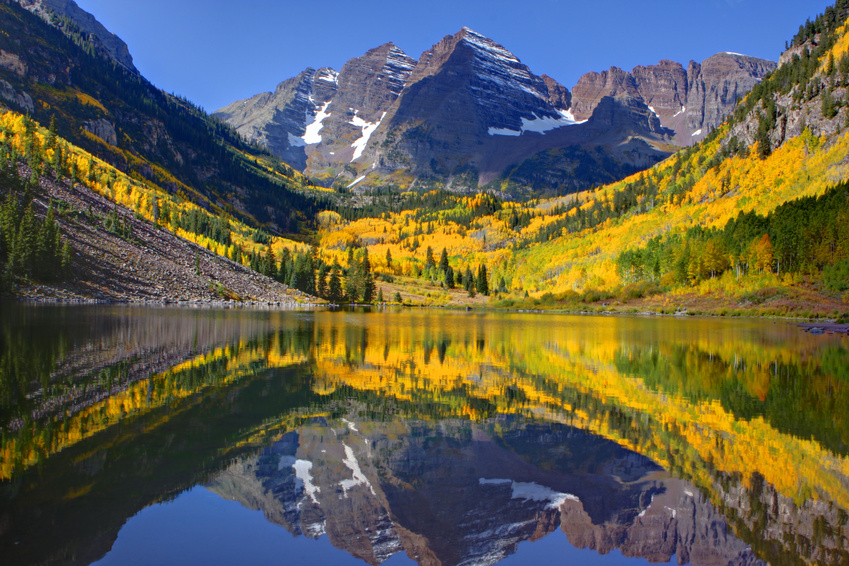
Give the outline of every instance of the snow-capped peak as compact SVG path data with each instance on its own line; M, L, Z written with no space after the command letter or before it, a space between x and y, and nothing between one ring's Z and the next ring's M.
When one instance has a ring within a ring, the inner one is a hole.
M514 63L519 63L519 59L509 51L495 42L479 33L465 26L461 30L462 40L471 45L480 51L483 51L486 57L504 60Z
M321 68L317 73L315 79L317 81L321 80L329 83L338 84L338 72L330 68Z

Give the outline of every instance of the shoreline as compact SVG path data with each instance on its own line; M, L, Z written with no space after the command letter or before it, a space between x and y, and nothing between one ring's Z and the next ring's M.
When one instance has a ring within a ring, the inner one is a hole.
M849 334L849 323L837 323L834 318L760 314L739 309L733 314L680 310L671 313L648 310L621 310L609 307L601 307L606 310L588 310L545 308L524 308L489 306L405 304L337 304L313 302L275 301L252 300L246 301L198 299L187 300L155 299L113 299L30 297L0 296L0 303L34 306L116 306L139 307L236 310L241 309L284 310L314 310L318 309L337 310L367 308L379 311L387 308L400 309L433 309L460 312L570 315L579 316L616 316L665 317L683 319L695 317L784 321L795 324L805 332L821 333L816 330L821 329L824 333Z

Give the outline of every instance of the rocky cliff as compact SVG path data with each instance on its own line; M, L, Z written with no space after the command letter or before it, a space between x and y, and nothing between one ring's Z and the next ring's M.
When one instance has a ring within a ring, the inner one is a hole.
M324 184L359 192L373 186L430 187L470 190L489 184L509 193L530 189L532 193L560 194L612 181L655 164L677 145L690 145L720 123L741 96L776 65L770 62L734 54L719 54L699 64L692 61L687 69L667 59L649 67L638 66L629 73L616 68L583 76L572 92L547 75L537 76L506 48L467 27L444 38L414 61L392 44L383 45L345 64L331 92L313 92L312 69L284 83L275 91L229 105L216 113L249 139L265 144L277 155ZM301 85L300 100L293 95L291 84ZM298 99L297 111L288 111Z
M586 432L555 425L526 425L500 421L497 436L490 425L474 425L461 421L442 421L438 427L424 422L358 423L345 420L329 422L317 421L288 434L257 456L236 463L216 476L207 487L218 494L264 512L266 517L294 534L316 537L326 534L333 545L375 565L402 551L422 565L493 564L517 551L518 543L555 533L559 525L574 546L592 548L604 553L617 548L627 555L665 562L677 554L696 566L712 564L760 564L746 545L734 537L714 507L688 483L663 476L651 461Z
M729 115L738 102L761 80L777 66L773 62L734 53L719 53L700 63L691 60L686 70L677 62L662 60L656 65L635 67L630 73L613 66L609 71L584 74L573 90L573 112L578 119L589 118L603 97L610 96L642 102L658 116L662 125L675 133L673 140L677 145L689 145L703 138Z
M66 29L63 23L54 20L58 18L66 18L75 24L83 34L87 35L87 39L92 42L99 53L112 59L128 70L137 72L127 45L122 39L108 30L90 13L82 9L72 0L15 0L24 8L38 15L48 22L59 26L69 34L74 30Z

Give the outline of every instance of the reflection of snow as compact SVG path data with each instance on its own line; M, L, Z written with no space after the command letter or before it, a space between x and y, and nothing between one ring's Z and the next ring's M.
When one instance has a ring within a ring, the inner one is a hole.
M353 450L348 446L343 444L346 456L343 462L353 473L352 479L340 481L340 485L343 489L345 497L347 497L347 491L352 488L358 485L367 485L374 496L375 494L374 489L361 470Z
M312 483L313 479L310 472L313 464L309 461L299 459L291 466L294 468L296 476L303 484L306 493L314 503L319 504L315 494L320 491L320 488Z
M649 504L637 517L640 518L644 516L653 503L655 495L653 493Z
M320 492L320 488L312 483L314 478L311 475L312 462L305 460L298 459L289 455L282 455L278 463L278 470L283 470L287 468L293 468L296 478L296 493L303 489L308 497L315 503L318 504L315 494Z
M549 502L546 508L558 508L567 500L579 501L578 497L574 495L555 491L545 486L532 482L517 482L507 479L493 479L479 478L479 485L498 485L511 484L512 491L511 496L512 499L521 499L525 501Z
M354 423L344 418L340 419L347 425L349 429L355 432L359 432ZM358 179L353 183L349 186L349 187L358 182L364 178L364 176Z

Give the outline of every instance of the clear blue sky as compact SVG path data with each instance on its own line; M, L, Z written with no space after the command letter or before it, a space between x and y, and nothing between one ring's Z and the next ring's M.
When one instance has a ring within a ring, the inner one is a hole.
M723 50L776 60L800 24L822 12L832 2L821 0L347 0L75 0L127 43L138 69L161 89L183 95L210 111L241 98L273 89L278 83L309 67L332 67L339 70L345 61L391 40L414 59L444 36L455 32L465 25L491 38L515 53L535 74L548 74L571 89L583 73L616 66L628 70L635 66L653 64L664 58L687 64L690 59L700 61Z

